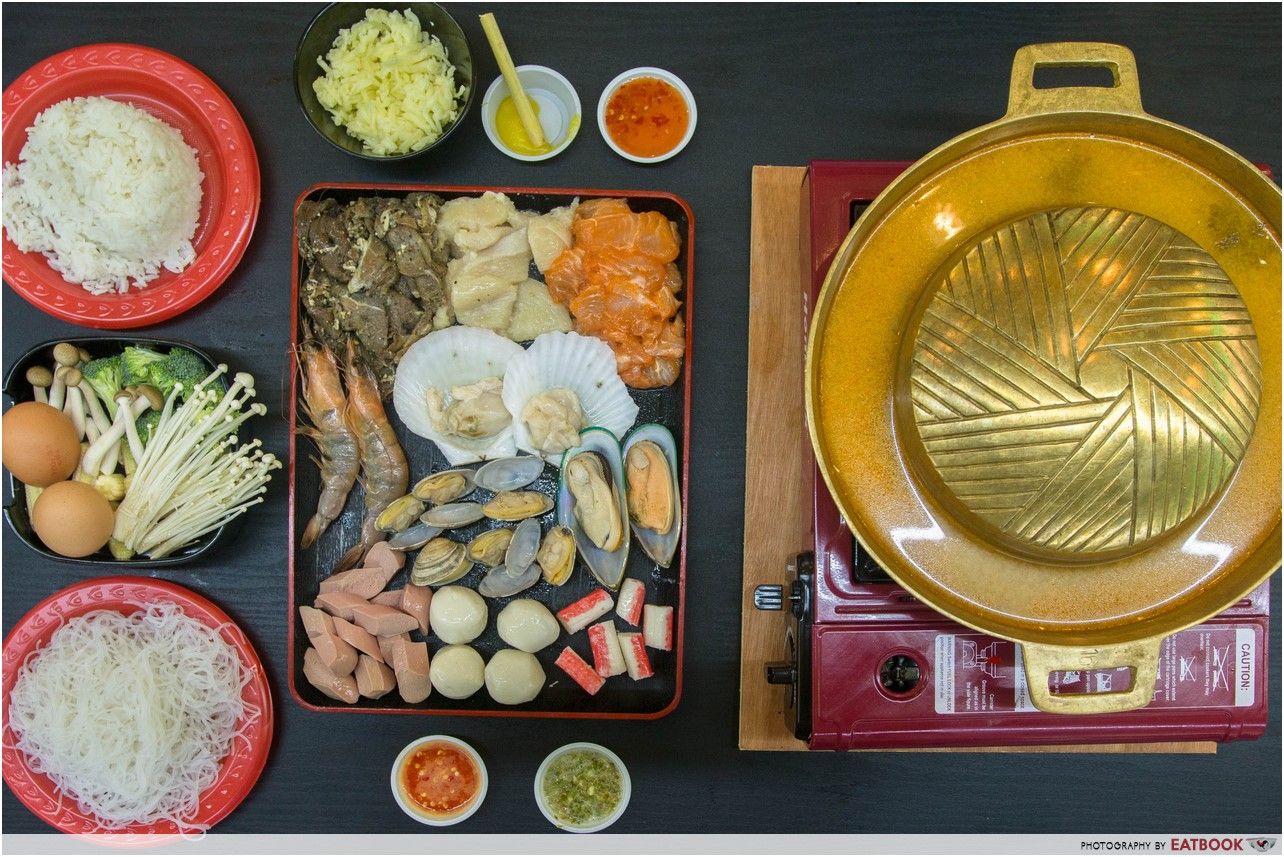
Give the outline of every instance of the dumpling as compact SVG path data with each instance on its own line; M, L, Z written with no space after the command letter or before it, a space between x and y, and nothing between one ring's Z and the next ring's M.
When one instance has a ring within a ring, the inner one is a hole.
M485 669L485 684L489 694L498 704L515 705L531 701L538 695L545 682L545 673L537 660L532 654L513 649L502 649L494 654Z
M501 611L497 618L497 626L498 634L505 643L523 652L534 653L552 644L559 636L560 628L556 618L543 604L531 599L519 599L511 602Z
M484 660L470 645L449 645L436 652L432 659L430 669L430 678L433 688L446 697L452 699L464 699L472 695L480 689L484 683Z
M446 644L462 644L471 642L484 631L488 615L485 601L474 590L460 586L444 586L434 593L429 610L429 622L431 631Z
M539 271L543 273L563 251L572 246L572 231L571 226L575 211L579 204L578 199L568 205L557 208L544 215L532 218L527 222L527 236L533 257Z
M527 279L518 285L510 323L505 335L516 342L530 341L547 332L567 332L573 330L573 322L567 308L553 301L545 284L535 279Z

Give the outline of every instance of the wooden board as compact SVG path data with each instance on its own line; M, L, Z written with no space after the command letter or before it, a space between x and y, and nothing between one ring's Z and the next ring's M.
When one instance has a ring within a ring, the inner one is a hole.
M802 371L805 348L802 336L804 247L809 243L808 222L803 213L806 167L755 166L752 171L750 244L749 333L747 395L739 739L740 750L807 750L806 745L793 737L784 718L785 687L766 684L763 665L786 659L783 615L754 609L751 595L758 584L784 582L786 562L796 553L810 548L811 469L806 466ZM1210 753L1216 750L1215 742L1159 742L1147 744L1117 744L1029 747L967 748L968 752L1181 753Z

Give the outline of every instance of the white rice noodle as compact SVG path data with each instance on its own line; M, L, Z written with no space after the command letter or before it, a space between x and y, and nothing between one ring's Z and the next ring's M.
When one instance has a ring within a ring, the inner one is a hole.
M200 213L202 174L195 154L177 130L138 108L102 97L75 98L56 103L41 113L30 128L18 164L6 164L3 176L3 223L11 241L23 252L41 252L63 278L97 295L143 287L164 269L179 273L196 258L192 242Z
M9 719L18 750L25 754L30 768L49 777L60 791L108 830L169 820L185 833L206 828L194 822L203 792L215 783L221 765L237 738L261 713L243 701L242 692L251 677L234 649L213 629L187 616L174 603L143 604L132 616L104 609L71 619L22 665L10 698Z

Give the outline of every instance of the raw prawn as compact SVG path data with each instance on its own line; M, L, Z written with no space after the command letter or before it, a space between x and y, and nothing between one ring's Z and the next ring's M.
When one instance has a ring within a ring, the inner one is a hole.
M304 414L308 424L299 427L298 432L310 438L317 445L319 456L318 464L322 488L316 511L305 528L301 542L303 548L309 548L342 512L348 495L357 478L360 463L357 439L347 420L347 405L344 395L337 358L328 346L310 339L302 346L300 361Z
M572 224L573 246L561 253L545 272L551 296L570 310L579 332L601 338L613 348L622 380L633 388L663 387L676 381L685 349L684 321L677 315L681 305L675 295L682 289L681 276L674 262L681 251L676 226L657 211L636 213L621 199L593 199L579 205Z
M365 513L360 541L342 557L336 570L343 570L354 566L381 537L375 521L386 506L407 493L409 474L407 461L383 407L376 378L371 370L359 361L355 341L349 338L344 373L348 391L347 419L357 439L364 492Z

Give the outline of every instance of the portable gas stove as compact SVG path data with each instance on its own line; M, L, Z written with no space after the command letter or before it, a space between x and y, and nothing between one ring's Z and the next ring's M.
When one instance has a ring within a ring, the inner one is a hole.
M1071 716L1039 712L1029 701L1020 645L966 628L930 610L893 581L855 541L817 472L814 482L813 550L799 555L789 564L786 583L758 586L753 597L757 609L786 611L789 662L766 665L766 681L789 687L786 716L795 735L814 749L875 749L1183 741L1224 741L1256 738L1264 732L1267 716L1269 581L1220 616L1170 637L1164 644L1155 695L1147 708L1118 714ZM810 264L803 277L808 316L835 253L862 210L910 163L815 161L809 167L809 195L803 215L810 218ZM1056 693L1096 693L1132 679L1127 669L1053 673L1050 684Z

